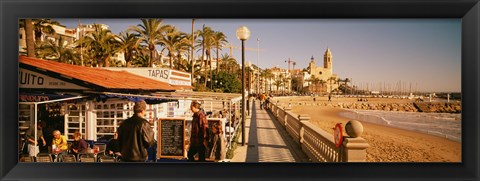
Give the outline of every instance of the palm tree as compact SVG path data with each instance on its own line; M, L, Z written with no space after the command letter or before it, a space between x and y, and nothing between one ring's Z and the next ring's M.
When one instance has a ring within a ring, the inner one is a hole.
M199 30L198 33L201 38L202 36L202 38L199 42L202 48L202 61L205 61L205 65L208 65L206 66L210 65L210 70L211 68L211 64L207 64L207 60L210 60L211 63L210 50L213 44L212 37L214 32L210 27L203 25L203 26L202 30ZM208 72L206 68L205 71L205 77L208 77ZM204 56L204 54L206 56L206 60ZM206 85L206 80L205 82L205 87Z
M126 67L130 67L131 66L131 62L133 59L135 53L139 51L138 48L139 48L140 40L137 35L127 32L121 32L120 35L120 45L119 50L123 52L124 54L126 65Z
M326 81L322 79L320 79L318 83L320 84L321 88L321 93L323 94L325 91L325 86L327 82L328 81Z
M270 69L266 69L264 72L264 77L270 81L268 81L269 83L269 92L273 91L270 89L272 89L271 84L272 86L272 80L275 76L272 72L272 70ZM267 81L264 82L267 83Z
M347 79L344 79L345 87L345 94L347 94L348 84L348 82L351 82L349 78L345 78Z
M312 79L310 78L306 79L305 82L307 82L308 88L307 90L311 92L310 88L312 81ZM303 86L303 85L302 84L302 86Z
M332 82L335 82L337 79L334 77L330 77L326 80L330 83L330 94L332 91Z
M337 85L336 92L335 90L336 94L338 93L340 89L339 90L340 86L340 83L343 82L343 79L339 78L337 78L335 82Z
M175 52L185 48L187 46L188 46L187 42L185 38L188 36L184 33L179 31L174 27L173 27L168 30L167 31L165 35L158 41L165 46L163 47L168 50L170 69L173 69L173 57ZM180 53L176 53L179 57L178 61L180 61Z
M98 24L94 24L94 31L87 33L86 36L79 40L81 46L85 47L94 54L95 59L97 63L109 68L110 63L110 57L114 55L119 49L119 38L114 34L110 30L104 29Z
M194 53L195 46L194 44L195 40L194 25L195 19L192 19L191 37L190 41L191 39L191 69L192 67L191 72L191 81L192 83L195 78L194 69L195 65L194 67L195 62Z
M213 37L213 43L216 49L216 57L217 61L216 72L218 74L220 62L219 56L219 52L228 42L226 35L222 32L218 31L215 31L213 34L212 39Z
M52 25L59 25L61 24L57 21L56 21L49 19L33 19L34 32L35 38L35 42L37 45L38 47L41 43L41 38L42 34L53 35L56 33Z
M25 19L25 33L26 37L27 55L29 57L35 57L35 49L34 36L34 31L33 26L32 19Z
M228 71L226 72L231 73L232 71L232 69L236 63L236 60L232 57L231 57L226 53L222 55L220 67L221 71Z
M135 53L132 60L131 65L135 67L148 67L150 62L150 52L145 45L140 45L138 49L139 51Z
M162 24L163 20L161 19L156 18L153 18L149 19L141 19L142 23L143 24L139 24L136 26L132 26L127 30L129 31L133 31L137 33L138 33L140 41L146 44L148 49L150 53L150 56L149 67L153 67L153 65L156 60L155 61L156 50L155 45L159 44L161 45L160 41L167 30L171 28L171 26L169 25L164 25Z
M52 60L63 63L76 64L75 61L77 59L73 49L73 45L68 43L60 36L57 41L52 40L50 39L44 42L37 48L38 52L38 57L43 59Z
M315 89L314 88L315 91L313 92L317 93L318 91L318 84L320 80L319 78L318 78L314 75L312 75L310 79L310 80L313 84Z

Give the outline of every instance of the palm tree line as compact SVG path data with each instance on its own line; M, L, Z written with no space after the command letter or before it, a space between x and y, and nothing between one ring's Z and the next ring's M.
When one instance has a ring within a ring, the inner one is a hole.
M129 67L168 67L159 58L164 55L169 57L168 68L192 73L193 81L199 74L206 88L208 79L213 80L214 75L222 71L235 74L240 67L235 59L227 54L221 54L222 49L228 44L227 36L223 32L213 30L210 26L203 25L201 29L194 31L194 20L192 20L192 34L179 31L175 26L163 23L163 19L141 19L141 23L135 26L131 26L126 30L117 35L97 24L93 24L93 30L87 32L77 39L70 42L65 40L60 36L55 36L56 32L51 25L60 25L59 22L49 19L22 19L19 26L25 28L27 47L27 56L34 57L76 65L98 67L122 66ZM125 60L124 65L113 57L118 53L123 53ZM47 40L41 41L41 35L53 36L55 40ZM216 70L213 70L212 61L213 63L212 52L215 52L215 58L217 62ZM199 59L194 58L194 51L202 53ZM161 48L157 52L157 47Z

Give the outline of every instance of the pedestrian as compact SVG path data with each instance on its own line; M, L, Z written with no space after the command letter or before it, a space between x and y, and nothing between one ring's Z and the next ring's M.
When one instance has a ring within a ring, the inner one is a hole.
M43 136L43 133L42 128L43 128L45 124L44 122L41 122L37 123L37 136L35 139L35 130L34 126L30 126L28 130L26 132L25 137L27 144L28 148L28 152L29 156L36 156L39 152L39 141L41 141L42 145L45 146L46 146L46 142Z
M210 157L211 158L213 157L216 163L224 160L226 156L226 150L225 152L226 147L225 138L224 140L223 134L222 125L217 123L215 123L212 128L213 137L212 140L213 145L212 147L212 151Z
M145 162L148 157L148 150L154 143L154 133L152 129L150 124L144 117L146 113L146 102L144 101L136 102L133 108L134 114L133 116L123 121L118 129L118 144L122 157L122 161L129 162Z
M329 94L328 97L328 102L331 102L331 94Z
M192 162L195 161L194 156L194 155L198 153L198 161L202 161L201 162L205 161L205 154L207 146L208 146L207 141L207 132L208 124L207 119L205 115L202 111L200 111L201 104L197 101L193 101L190 106L190 108L193 113L192 124L191 128L190 143L188 152L187 157L188 155L188 161Z

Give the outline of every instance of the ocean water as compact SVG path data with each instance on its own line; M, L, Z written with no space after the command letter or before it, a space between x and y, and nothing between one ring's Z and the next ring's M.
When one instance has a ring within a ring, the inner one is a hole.
M461 142L461 114L439 113L404 112L379 111L377 110L348 110L339 114L342 116L351 119L355 119L361 121L372 123L409 130L415 131L419 132L438 136L446 138L454 141Z

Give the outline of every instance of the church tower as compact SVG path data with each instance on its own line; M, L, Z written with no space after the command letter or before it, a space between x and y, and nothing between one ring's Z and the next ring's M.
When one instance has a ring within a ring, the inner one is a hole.
M312 54L311 60L309 64L309 73L312 74L312 72L316 70L316 66L315 61L313 56Z
M325 69L329 69L332 70L332 54L329 48L328 47L324 55L324 67Z

